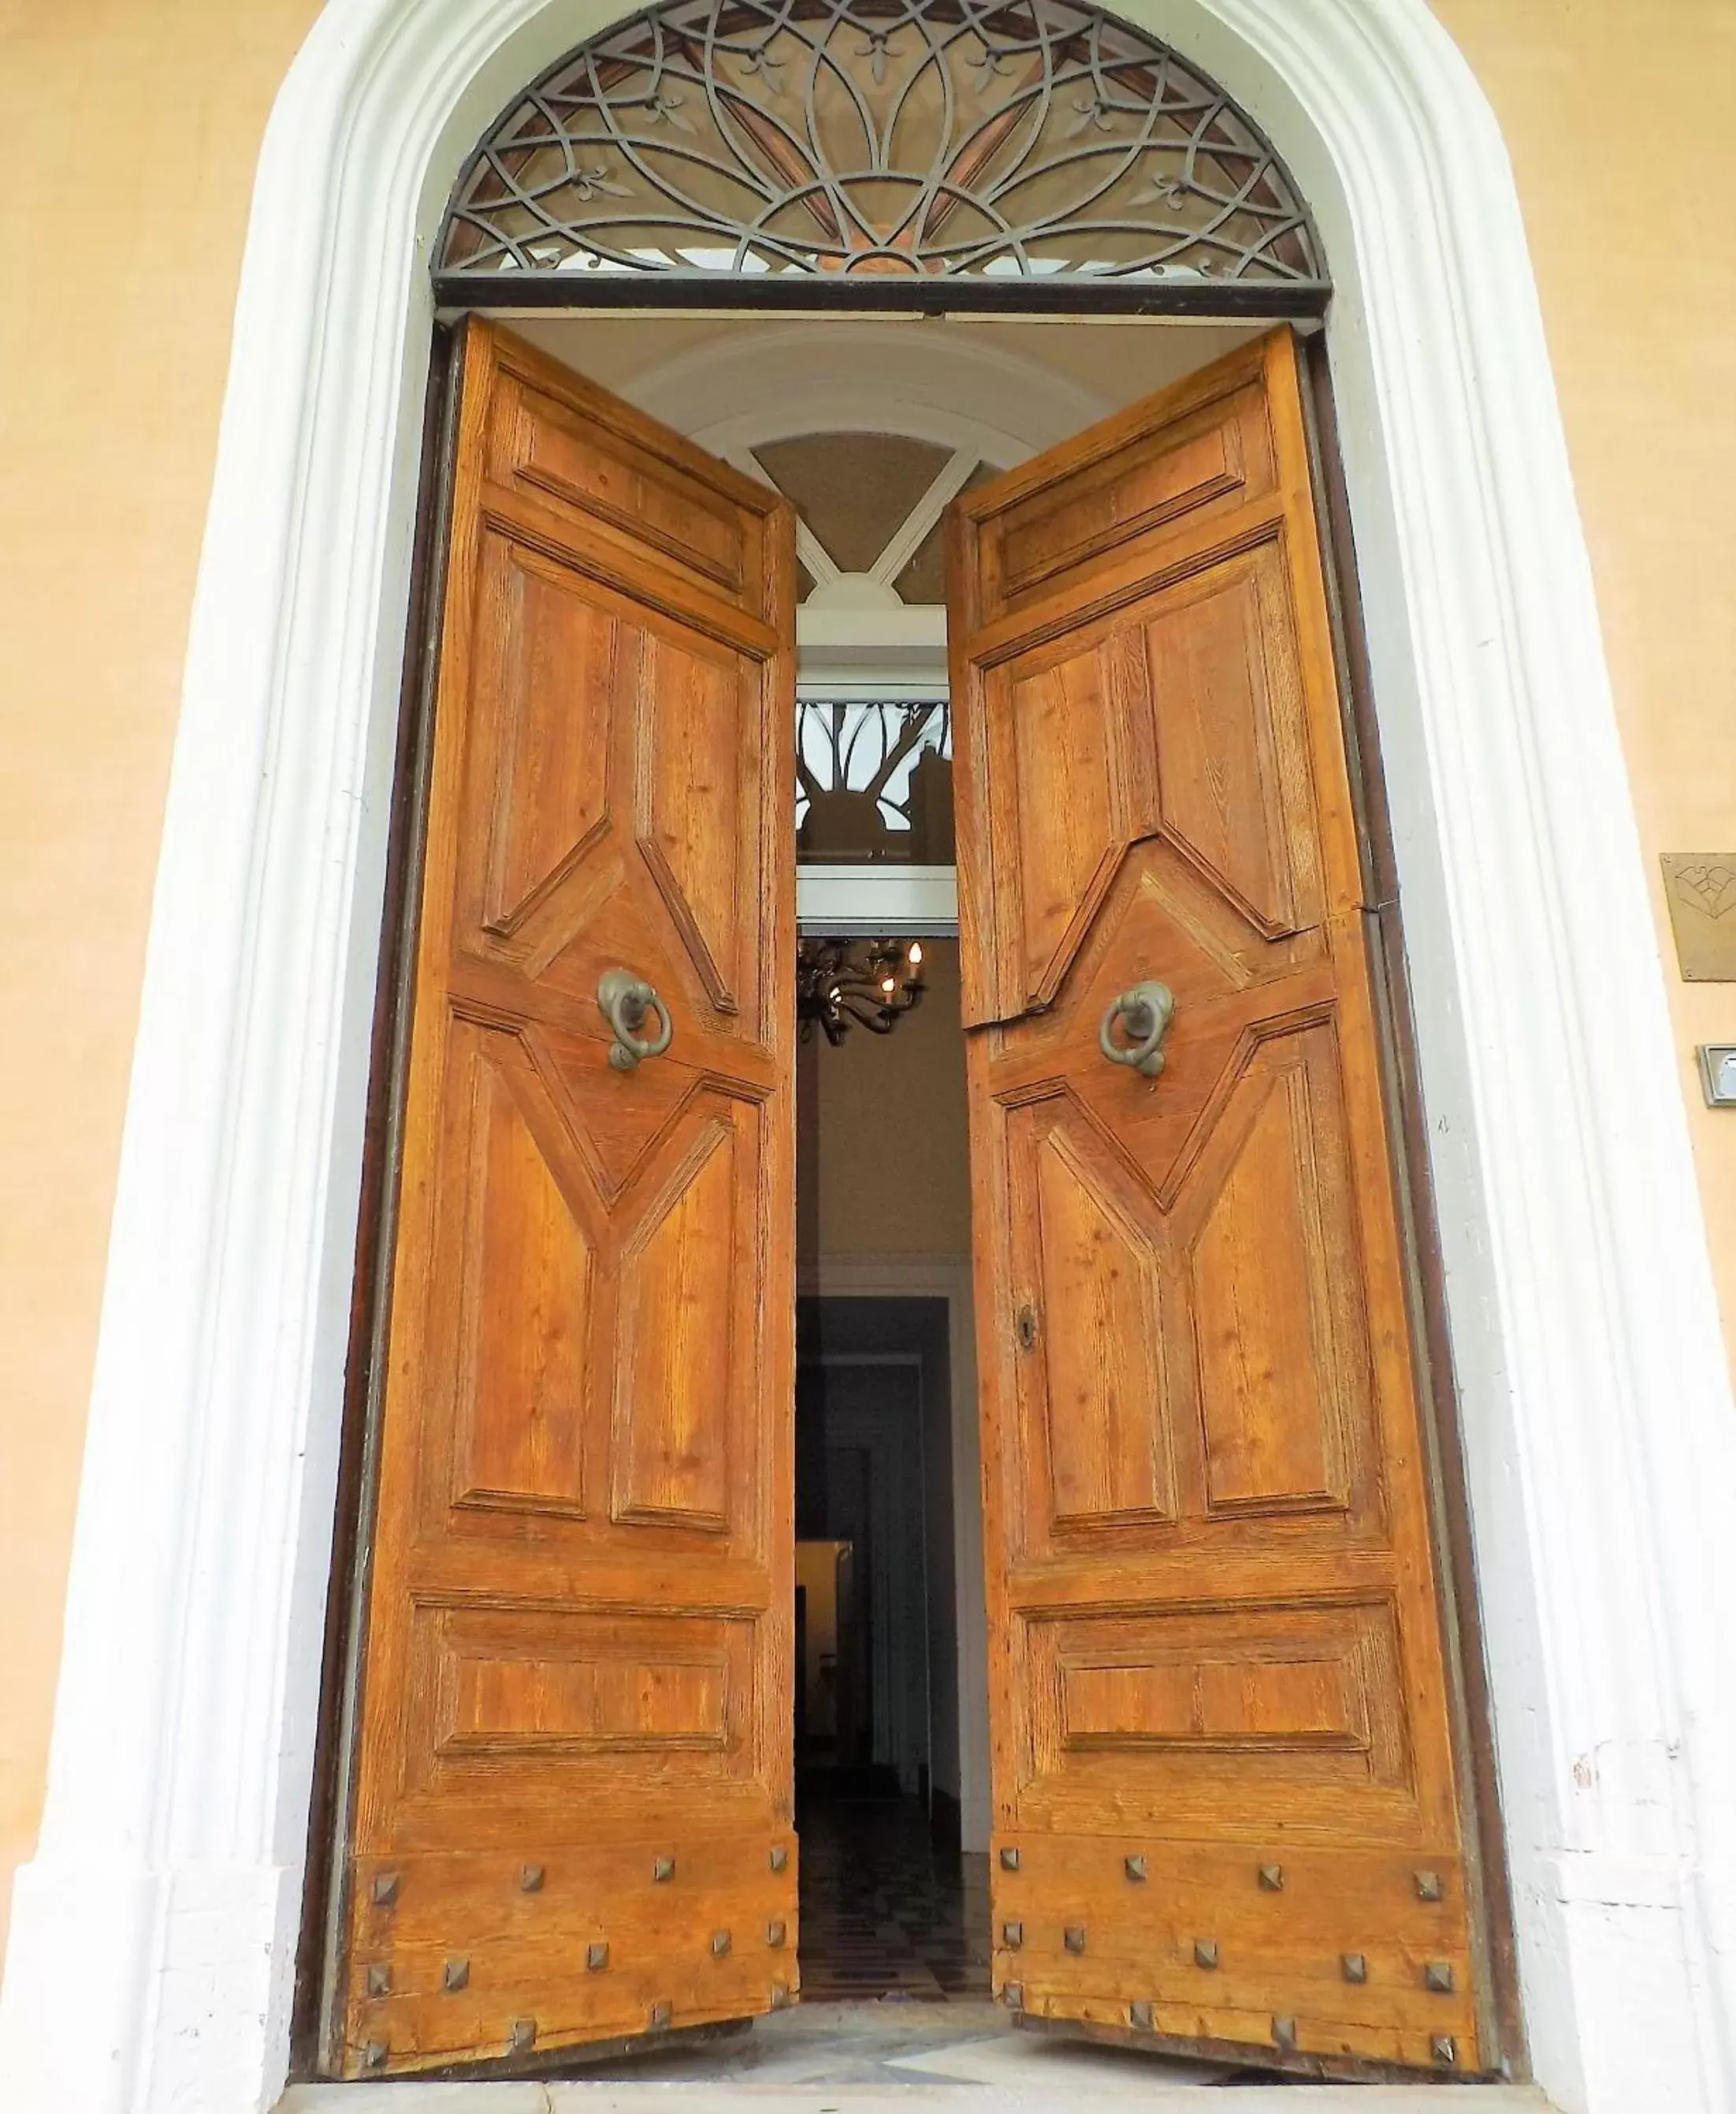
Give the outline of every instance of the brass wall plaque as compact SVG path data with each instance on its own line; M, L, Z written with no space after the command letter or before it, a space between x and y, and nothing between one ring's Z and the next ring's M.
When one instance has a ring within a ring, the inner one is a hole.
M1687 981L1736 981L1736 853L1664 854L1661 858L1665 889L1683 978Z

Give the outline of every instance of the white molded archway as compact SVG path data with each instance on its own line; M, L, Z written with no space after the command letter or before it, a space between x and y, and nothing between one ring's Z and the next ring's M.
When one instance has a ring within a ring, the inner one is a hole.
M1235 95L1275 140L1315 208L1339 290L1329 325L1410 945L1532 2052L1538 2077L1566 2109L1716 2111L1730 2104L1736 1752L1720 1626L1736 1583L1725 1516L1736 1434L1653 937L1578 515L1510 171L1487 103L1423 0L1122 0ZM158 883L78 1517L47 1808L37 1856L19 1877L0 2031L5 2098L20 2107L227 2114L270 2103L283 2077L307 1823L389 788L429 311L427 244L462 156L517 86L619 11L606 0L329 0L278 97L258 170Z
M619 387L630 401L753 477L765 475L752 451L767 442L835 430L897 434L944 448L953 457L948 470L1011 468L1094 423L1112 407L1094 391L1022 355L981 342L980 333L943 332L844 314L803 324L764 321L654 364ZM833 579L843 602L810 591L797 615L802 673L846 677L863 666L883 678L945 684L944 617L938 608L887 610L880 587ZM797 524L797 556L824 586L831 563L804 526ZM537 341L556 354L573 349L570 324L555 336L546 328ZM902 541L907 556L936 515L921 510ZM944 477L925 498L952 492Z
M632 400L715 452L790 435L836 430L896 432L950 448L974 446L986 463L1006 469L1073 436L1109 409L1094 391L997 344L950 338L943 358L934 358L934 332L917 324L854 318L847 313L803 323L773 323L720 342L715 339L657 364L634 382Z

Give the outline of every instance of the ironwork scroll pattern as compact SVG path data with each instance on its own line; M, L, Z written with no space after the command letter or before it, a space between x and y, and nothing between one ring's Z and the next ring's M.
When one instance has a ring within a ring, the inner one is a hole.
M808 697L798 701L796 753L798 857L806 861L889 859L947 863L952 859L951 716L946 700L846 700Z
M1304 204L1269 142L1224 94L1157 40L1073 0L671 0L568 54L509 107L460 176L436 251L441 274L537 272L1133 277L1324 286L1326 274Z

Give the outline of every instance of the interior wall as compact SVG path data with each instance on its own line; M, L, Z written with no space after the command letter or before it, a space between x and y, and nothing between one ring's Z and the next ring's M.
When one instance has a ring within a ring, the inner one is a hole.
M9 619L0 632L1 979L8 1026L0 1057L0 1311L8 1382L0 1401L0 1604L7 1608L7 1679L0 1687L0 1919L13 1865L31 1851L40 1806L74 1502L160 820L252 178L267 110L318 0L88 0L82 7L9 8L1 30L0 126L9 148L0 242L30 272L0 322L8 385L0 399L0 572ZM1432 0L1496 107L1518 175L1591 554L1665 957L1657 852L1736 847L1735 515L1727 501L1736 461L1736 258L1716 209L1736 184L1728 84L1736 75L1736 11L1720 0ZM1706 1112L1689 1064L1694 1041L1736 1038L1736 986L1673 986L1683 1082L1729 1334L1736 1320L1736 1115Z
M980 1593L967 1597L959 1575L954 1508L977 1502L975 1490L955 1485L954 1410L949 1315L943 1298L832 1296L798 1302L799 1370L827 1361L914 1358L919 1407L929 1765L934 1789L972 1814L987 1807L987 1782L973 1786L967 1802L962 1778L963 1716L969 1714L971 1754L986 1756L986 1692L960 1681L960 1627L977 1616ZM813 1471L813 1455L803 1441L802 1393L798 1382L797 1465L797 1533L802 1531L802 1477ZM964 1465L974 1484L975 1460Z
M924 1302L928 1312L923 1339L921 1434L931 1780L937 1793L953 1801L962 1824L964 1799L961 1716L966 1709L979 1720L981 1736L971 1746L972 1755L986 1752L986 1695L965 1697L961 1682L960 1632L975 1616L975 1599L962 1590L954 1512L980 1503L975 1481L956 1466L953 1435L954 1403L948 1342L948 1315L941 1302ZM984 1783L971 1787L985 1804L989 1787Z
M855 1029L834 1048L818 1032L798 1051L797 1269L810 1278L857 1258L962 1257L970 1253L970 1197L966 1111L957 941L925 939L926 985L921 1003L885 1037ZM960 1576L962 1539L954 1526L957 1508L980 1505L975 1448L963 1459L953 1443L956 1416L975 1417L975 1402L953 1402L945 1306L939 1300L826 1299L827 1348L840 1352L884 1350L917 1327L916 1307L933 1309L921 1338L923 1492L928 1584L927 1646L933 1782L971 1818L987 1807L987 1785L962 1782L962 1753L986 1756L986 1691L961 1675L960 1625L981 1619L981 1580Z
M797 1676L807 1695L809 1730L835 1734L837 1716L834 1695L829 1714L824 1708L823 1662L829 1656L838 1665L839 1561L846 1545L837 1540L802 1539L798 1530L795 1558L795 1581L804 1602L805 1618Z
M810 1114L798 1132L797 1192L807 1201L797 1240L803 1261L864 1256L960 1256L970 1251L970 1195L960 994L956 942L937 939L923 942L928 958L927 989L917 1008L884 1038L857 1030L834 1049L818 1036L803 1050L800 1087Z
M902 1348L843 1356L829 1347L822 1359L797 1369L797 1521L806 1499L825 1519L825 1535L852 1545L854 1589L867 1616L864 1692L870 1732L869 1759L896 1770L902 1793L914 1797L931 1759L929 1644L930 1612L923 1469L925 1390L919 1355Z

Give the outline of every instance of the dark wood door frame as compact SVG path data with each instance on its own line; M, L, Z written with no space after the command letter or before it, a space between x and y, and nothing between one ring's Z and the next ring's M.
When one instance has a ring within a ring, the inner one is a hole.
M1386 1073L1386 1100L1409 1280L1411 1329L1421 1388L1434 1510L1446 1668L1453 1681L1469 1808L1464 1817L1467 1878L1480 1893L1476 1919L1484 1933L1498 2047L1510 2074L1522 2080L1530 2075L1519 1989L1510 1876L1496 1780L1492 1713L1471 1534L1462 1426L1446 1304L1442 1251L1430 1169L1417 1035L1367 635L1326 338L1319 333L1303 343L1319 532L1339 669L1350 778L1375 911L1368 927Z
M386 1337L413 975L456 436L462 328L435 326L423 416L418 483L372 1036L357 1239L301 1926L292 2012L290 2073L293 2080L314 2078L343 1903L340 1898L340 1846L345 1832L359 1614L366 1604L369 1548L362 1522L372 1520L379 1390Z

